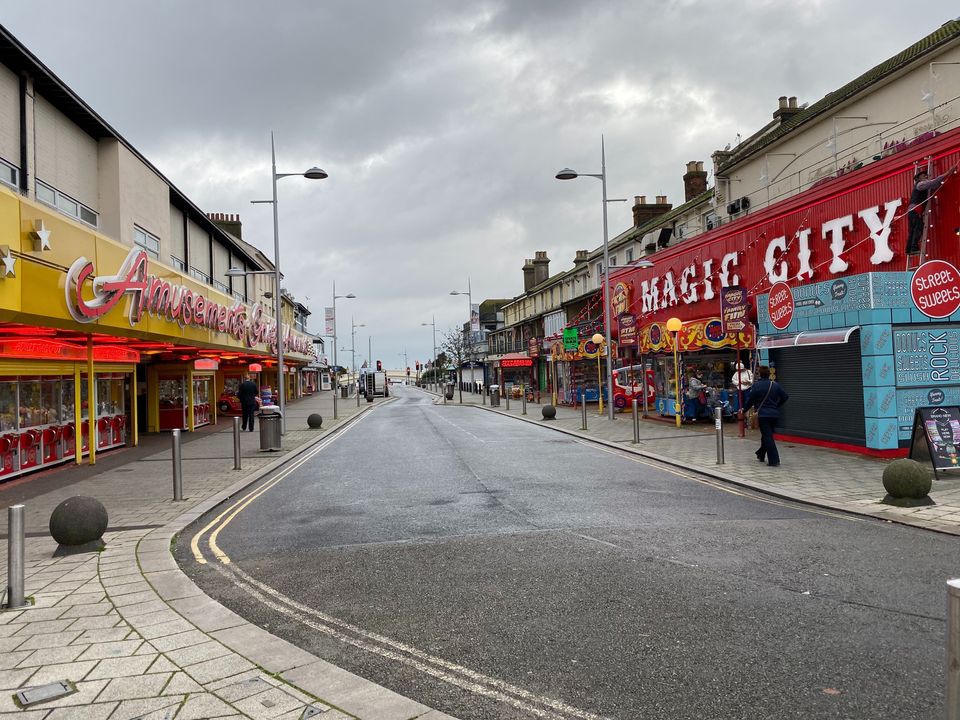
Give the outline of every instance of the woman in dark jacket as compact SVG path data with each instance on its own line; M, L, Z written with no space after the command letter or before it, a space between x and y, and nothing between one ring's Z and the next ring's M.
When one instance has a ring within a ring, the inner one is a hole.
M759 379L753 385L740 413L753 407L757 409L758 422L761 433L761 445L755 454L762 463L766 458L771 467L780 466L780 459L773 435L777 421L780 415L780 408L788 399L788 395L778 383L770 379L770 369L766 366L761 366L758 371Z

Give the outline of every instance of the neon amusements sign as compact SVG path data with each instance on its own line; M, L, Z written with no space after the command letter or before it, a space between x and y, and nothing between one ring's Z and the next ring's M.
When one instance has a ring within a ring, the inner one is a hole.
M252 348L265 342L275 351L277 340L277 323L264 314L264 307L258 303L249 308L239 301L230 306L214 302L187 287L148 274L149 258L145 250L134 248L128 254L116 275L94 276L94 263L85 257L78 258L67 271L65 287L66 305L73 319L81 323L90 323L102 318L116 307L128 293L132 296L128 315L131 326L136 326L145 314L170 322L175 322L181 327L197 327L228 335ZM288 329L284 341L285 350L311 356L315 354L311 340ZM92 277L93 298L88 299L83 296L83 288Z

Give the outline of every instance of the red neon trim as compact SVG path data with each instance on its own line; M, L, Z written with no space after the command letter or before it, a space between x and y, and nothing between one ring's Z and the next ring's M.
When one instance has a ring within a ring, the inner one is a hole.
M886 449L875 449L853 444L775 433L774 438L783 442L816 446L880 458L896 458L907 457L910 450L906 448Z

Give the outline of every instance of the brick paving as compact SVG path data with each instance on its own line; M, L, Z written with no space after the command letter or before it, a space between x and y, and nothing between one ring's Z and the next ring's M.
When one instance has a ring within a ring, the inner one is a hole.
M295 454L322 440L330 431L373 407L352 398L339 401L339 422L332 423L332 399L329 392L289 404L282 452L260 453L258 432L241 434L243 471L233 471L232 424L228 421L183 437L183 502L173 502L170 437L145 437L143 446L98 458L98 467L62 467L0 488L2 505L26 504L26 592L34 601L29 609L0 612L0 718L143 720L209 718L298 719L314 711L325 720L454 720L443 714L341 670L251 624L204 595L177 566L169 549L175 534L194 519ZM49 514L62 500L75 495L95 496L106 506L110 520L105 551L60 556L48 530ZM14 701L15 691L66 679L75 684L76 693L22 710ZM307 429L306 417L316 411L325 418L320 431ZM6 512L0 519L0 534L6 535ZM0 568L6 578L6 552L2 553Z

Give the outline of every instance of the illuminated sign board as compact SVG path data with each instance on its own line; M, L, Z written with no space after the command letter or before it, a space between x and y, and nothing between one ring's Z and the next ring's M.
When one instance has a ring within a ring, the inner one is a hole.
M191 326L229 335L252 348L265 342L275 352L278 339L278 323L265 315L263 306L258 303L250 308L238 301L229 306L214 302L187 287L148 274L149 260L147 253L138 247L128 253L116 275L95 275L94 262L81 256L69 268L65 284L65 296L67 307L74 320L81 323L94 322L114 309L129 292L132 299L129 310L130 326L136 326L145 314L186 327ZM311 339L287 329L283 342L285 351L314 356L315 352Z

